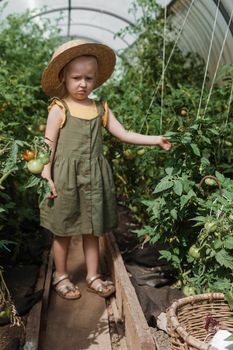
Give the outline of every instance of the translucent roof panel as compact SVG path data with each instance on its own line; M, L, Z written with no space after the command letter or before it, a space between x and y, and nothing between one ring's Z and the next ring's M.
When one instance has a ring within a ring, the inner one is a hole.
M42 16L54 20L62 16L60 23L61 35L64 36L73 36L81 38L85 38L91 40L104 43L111 46L115 50L123 49L132 44L135 40L135 35L128 35L123 38L115 37L116 33L124 28L131 23L135 23L136 19L135 14L130 10L132 6L132 0L119 0L115 1L99 0L92 1L90 0L58 0L54 1L48 0L9 0L5 9L4 10L3 15L5 18L8 14L21 13L28 9L35 11L35 15L32 19L39 21ZM140 16L140 11L138 13Z
M224 64L232 64L233 60L233 53L232 49L233 45L233 33L232 20L233 0L227 0L221 1L217 0L177 0L172 3L170 9L175 15L173 18L173 23L178 32L182 27L182 35L177 45L185 52L192 51L200 54L208 64L208 69L210 76L214 76L217 68Z

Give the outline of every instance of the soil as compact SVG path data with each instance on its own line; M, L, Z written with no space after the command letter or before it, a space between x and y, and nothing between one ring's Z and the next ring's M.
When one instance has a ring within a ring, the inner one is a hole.
M25 255L25 250L22 255L18 255L16 259L12 252L3 252L6 254L1 254L0 261L0 266L4 266L3 274L4 280L9 291L13 302L20 317L20 325L13 325L10 321L9 317L4 318L0 318L0 350L17 350L22 349L25 341L25 330L28 314L33 305L43 296L43 291L34 292L34 288L36 283L41 263L42 253L50 245L50 241L49 237L38 232L36 232L31 236L30 248ZM25 243L24 250L26 247L29 249ZM0 286L2 289L1 282L0 282Z

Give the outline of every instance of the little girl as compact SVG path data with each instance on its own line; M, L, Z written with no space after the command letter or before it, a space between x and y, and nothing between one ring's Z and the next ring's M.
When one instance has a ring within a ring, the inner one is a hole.
M84 253L87 269L86 279L89 290L103 297L107 297L116 291L112 281L103 281L99 272L99 237L117 225L117 211L114 190L114 183L110 167L103 155L102 144L102 125L113 135L125 143L160 146L163 150L169 150L172 145L164 136L150 136L129 132L120 124L106 104L93 100L89 96L93 90L105 82L111 75L114 69L116 59L113 50L102 44L84 42L80 40L72 40L60 46L55 52L42 77L42 87L47 96L54 96L49 106L49 111L45 136L45 140L52 149L51 162L44 167L42 176L48 180L51 190L50 197L41 210L41 225L49 230L54 234L53 249L54 253L55 269L53 276L53 285L57 293L62 297L68 299L78 299L81 295L77 285L71 282L67 273L67 258L71 235L82 235Z

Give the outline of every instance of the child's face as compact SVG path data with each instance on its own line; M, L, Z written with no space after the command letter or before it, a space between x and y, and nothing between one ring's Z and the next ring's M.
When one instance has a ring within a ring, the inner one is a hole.
M64 81L68 95L75 99L82 100L86 100L94 88L96 80L97 72L97 61L95 57L89 56L83 56L75 59L68 64L65 70L64 77Z

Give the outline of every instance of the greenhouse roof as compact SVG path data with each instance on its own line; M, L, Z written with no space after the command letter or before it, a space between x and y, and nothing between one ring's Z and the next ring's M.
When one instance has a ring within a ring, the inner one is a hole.
M138 7L132 11L133 5L133 0L119 0L115 1L105 0L58 0L54 1L48 0L9 0L8 2L0 0L5 6L2 16L5 17L9 14L18 13L22 13L28 9L33 11L32 19L39 22L43 18L47 18L54 22L58 17L62 17L59 23L62 37L78 37L93 41L105 43L110 46L116 51L124 49L131 45L136 39L136 35L128 33L121 37L115 35L128 25L136 22L138 18L142 16L142 10ZM160 5L167 6L168 11L167 14L173 13L173 24L176 29L175 34L175 40L177 40L177 44L184 52L191 51L199 53L208 64L208 70L213 76L217 65L226 64L232 64L233 60L233 26L232 22L233 12L233 0L156 0Z

